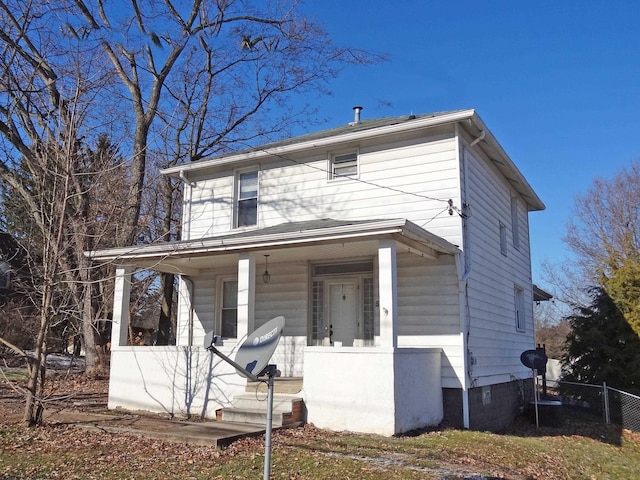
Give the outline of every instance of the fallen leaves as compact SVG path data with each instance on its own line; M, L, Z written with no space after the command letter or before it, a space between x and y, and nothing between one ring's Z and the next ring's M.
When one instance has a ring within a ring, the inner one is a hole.
M577 417L568 419L560 429L536 429L524 420L515 423L509 430L500 435L456 430L434 430L411 437L385 438L376 436L329 432L307 424L302 428L273 431L272 479L329 479L418 479L507 478L513 480L535 479L625 477L616 463L627 451L631 454L623 467L636 472L640 463L640 435L611 428ZM260 478L264 463L264 436L241 439L223 450L183 444L170 443L137 436L82 429L63 424L24 429L9 420L20 417L20 403L0 386L0 479L135 479L235 479ZM73 405L86 411L103 412L108 385L106 379L88 379L80 374L51 379L48 408L68 408ZM136 415L122 415L122 424L135 425ZM102 399L101 407L79 399ZM587 465L578 465L578 458L593 458Z

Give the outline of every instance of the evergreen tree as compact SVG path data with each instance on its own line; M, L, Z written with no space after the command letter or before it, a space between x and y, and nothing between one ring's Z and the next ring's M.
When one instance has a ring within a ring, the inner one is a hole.
M637 336L640 336L640 263L639 254L634 255L620 260L618 265L613 269L609 277L603 278L603 286L614 301Z
M640 340L628 323L616 304L602 287L592 287L588 293L592 300L591 304L585 307L574 305L574 314L566 318L572 328L567 338L567 353L563 359L563 380L595 384L599 384L605 381L610 386L640 394Z

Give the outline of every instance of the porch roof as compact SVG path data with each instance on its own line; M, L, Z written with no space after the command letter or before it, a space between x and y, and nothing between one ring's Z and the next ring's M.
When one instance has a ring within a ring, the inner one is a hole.
M351 255L371 251L375 246L372 242L385 238L391 238L415 253L434 258L441 254L455 255L459 250L457 246L405 219L377 219L353 221L323 219L317 220L285 223L265 228L212 237L85 252L88 257L95 261L106 262L152 269L163 272L196 276L204 270L214 266L235 263L238 253L259 251L263 253L276 254L272 260L277 260L277 252L286 251L286 260L312 258L314 250L316 255L326 256L326 248L338 244L360 245L360 248L351 249ZM300 255L294 255L293 251L298 251Z

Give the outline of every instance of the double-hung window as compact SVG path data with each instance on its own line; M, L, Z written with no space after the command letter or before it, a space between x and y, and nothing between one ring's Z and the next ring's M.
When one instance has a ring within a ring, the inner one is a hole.
M516 250L519 249L520 245L519 222L518 219L518 200L515 196L511 198L511 213L513 245Z
M515 317L515 322L516 330L521 332L525 331L526 327L525 318L525 311L524 290L520 287L516 285L514 288Z
M257 225L258 189L258 170L238 172L236 179L236 216L235 227L253 226Z
M238 308L237 304L238 284L237 280L223 279L220 284L221 291L219 296L220 306L219 312L220 318L220 330L222 338L237 338L237 320Z
M358 174L358 156L357 152L352 152L343 154L333 155L330 158L330 178L334 179L357 176Z
M502 254L502 255L507 256L507 230L505 225L501 222L499 222L499 230L500 250Z

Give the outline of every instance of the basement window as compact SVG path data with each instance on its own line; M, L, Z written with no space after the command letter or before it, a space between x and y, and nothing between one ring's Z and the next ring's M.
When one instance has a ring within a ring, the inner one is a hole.
M482 386L481 388L482 400L482 405L485 406L491 405L492 401L491 386L489 385L487 386Z

